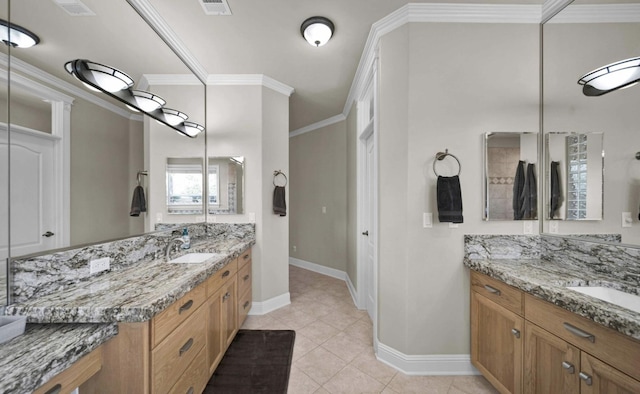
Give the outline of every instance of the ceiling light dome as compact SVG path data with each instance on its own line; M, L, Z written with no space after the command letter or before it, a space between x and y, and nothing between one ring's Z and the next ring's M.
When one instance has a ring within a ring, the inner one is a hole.
M188 115L187 115L180 111L173 109L167 108L163 108L162 110L164 114L165 119L170 125L175 126L179 125L179 124L188 119Z
M301 26L301 33L305 39L309 42L309 44L317 47L325 45L332 36L335 29L334 24L329 19L319 16L314 16L304 21Z
M184 127L186 132L188 136L193 138L195 137L203 131L204 131L204 127L201 125L193 122L187 121L185 122L184 123Z
M97 90L85 81L89 81L107 92L115 92L133 87L134 81L126 74L119 70L109 66L81 59L77 59L66 63L64 68L72 75L82 82L90 89Z
M28 48L38 44L40 41L37 35L26 29L18 25L12 24L5 20L0 19L0 40L9 46L21 48Z
M131 93L135 101L137 106L145 112L152 112L162 107L166 104L166 101L159 96L152 93L140 90L131 90ZM127 107L134 111L139 112L136 108L128 105Z
M587 96L599 96L618 89L629 87L640 81L640 57L636 57L616 62L599 68L584 75L577 83L583 86L583 93Z

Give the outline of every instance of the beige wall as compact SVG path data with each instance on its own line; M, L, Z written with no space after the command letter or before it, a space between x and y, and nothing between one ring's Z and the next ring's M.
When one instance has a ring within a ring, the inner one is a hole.
M538 129L539 104L539 29L537 25L492 24L411 23L385 36L380 41L380 68L379 211L379 341L406 354L469 354L469 271L462 266L463 234L523 233L522 222L483 222L482 217L482 135L489 131L529 131ZM465 222L457 228L438 222L435 189L436 177L431 169L435 153L447 149L461 160L461 181ZM422 212L433 212L434 228L422 228Z
M248 222L255 218L257 243L253 248L253 301L262 302L288 293L288 248L290 210L288 216L282 217L272 214L273 170L280 170L289 176L288 97L261 86L207 86L207 156L244 156L246 160L245 169L245 213L241 215L209 215L207 220L218 222Z
M136 172L142 153L140 149L140 135L143 125L139 122L133 122L112 112L77 98L71 110L71 244L75 245L123 237L131 235L132 227L136 234L141 232L140 223L132 223L129 214L133 187L131 174Z
M291 163L290 185L291 183L290 256L299 259L345 272L347 267L347 145L346 122L342 121L323 128L291 138L289 152ZM323 213L322 207L326 207L326 213ZM294 245L297 250L293 250Z

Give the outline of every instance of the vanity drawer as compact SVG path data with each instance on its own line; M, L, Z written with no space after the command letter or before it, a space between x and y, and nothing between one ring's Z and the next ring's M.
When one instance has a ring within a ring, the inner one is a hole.
M246 318L251 308L252 304L252 292L250 287L246 293L240 295L238 299L238 329L240 329Z
M250 290L252 285L252 265L250 260L249 263L245 264L243 267L238 270L238 294L241 296L246 292Z
M471 271L471 289L502 306L520 315L523 315L523 293L519 290L499 281L479 273L475 271Z
M588 353L635 378L640 380L640 342L588 319L578 315L528 294L525 297L525 318Z
M151 329L151 339L152 347L156 346L165 338L180 324L193 314L206 299L206 289L204 285L200 285L188 293L170 306L152 320Z
M207 298L211 296L227 281L231 278L236 275L238 268L238 263L237 259L235 259L229 263L218 271L218 272L208 279L206 283L207 293Z
M73 364L68 368L57 375L34 391L34 394L63 393L72 391L88 380L102 368L102 345Z
M246 250L238 257L238 267L241 268L246 264L250 262L251 260L251 250L250 248Z
M170 390L204 347L206 343L206 308L200 307L151 352L151 367L152 393L165 393Z
M182 394L189 393L198 394L203 392L209 377L208 373L208 369L206 361L206 349L203 348L198 354L187 370L185 372L179 379L169 392L171 394Z

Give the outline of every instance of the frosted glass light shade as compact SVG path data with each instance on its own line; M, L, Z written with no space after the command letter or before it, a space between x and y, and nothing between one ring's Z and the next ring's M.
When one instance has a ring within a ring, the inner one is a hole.
M135 100L137 106L145 112L152 112L162 107L166 104L166 101L159 96L152 93L140 90L131 90L131 93ZM137 111L134 107L128 106L132 110Z
M18 25L12 24L5 20L0 19L0 40L9 46L21 48L28 48L38 44L40 40L37 35L26 29Z
M185 122L184 123L184 127L186 132L190 137L194 137L196 136L203 131L204 131L204 127L203 126L193 122L187 122L189 121Z
M329 41L333 34L335 28L332 22L325 17L315 16L304 21L301 26L301 33L305 39L309 44L317 47L325 45Z
M637 57L624 60L607 65L592 71L584 75L578 82L581 85L583 85L583 93L588 96L599 96L618 89L628 87L640 81L640 57Z
M183 122L188 119L188 116L180 111L174 109L164 108L162 110L164 114L165 119L170 125L175 126Z
M83 68L75 63L80 61L86 70L85 74L90 74L91 78L87 75L84 75L85 79L93 79L93 82L101 88L108 92L115 92L130 88L135 83L128 75L119 70L109 66L85 60L76 60L65 63L65 68L69 73L73 75L92 90L96 91L98 90L86 83L83 79L78 76L78 67Z

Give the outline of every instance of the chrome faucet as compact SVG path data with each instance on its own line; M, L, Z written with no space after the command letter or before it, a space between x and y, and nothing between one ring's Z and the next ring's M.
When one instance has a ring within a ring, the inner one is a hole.
M183 244L186 242L181 238L183 237L175 237L170 240L167 245L165 251L165 262L166 262L170 261L170 257L172 246L177 243Z

